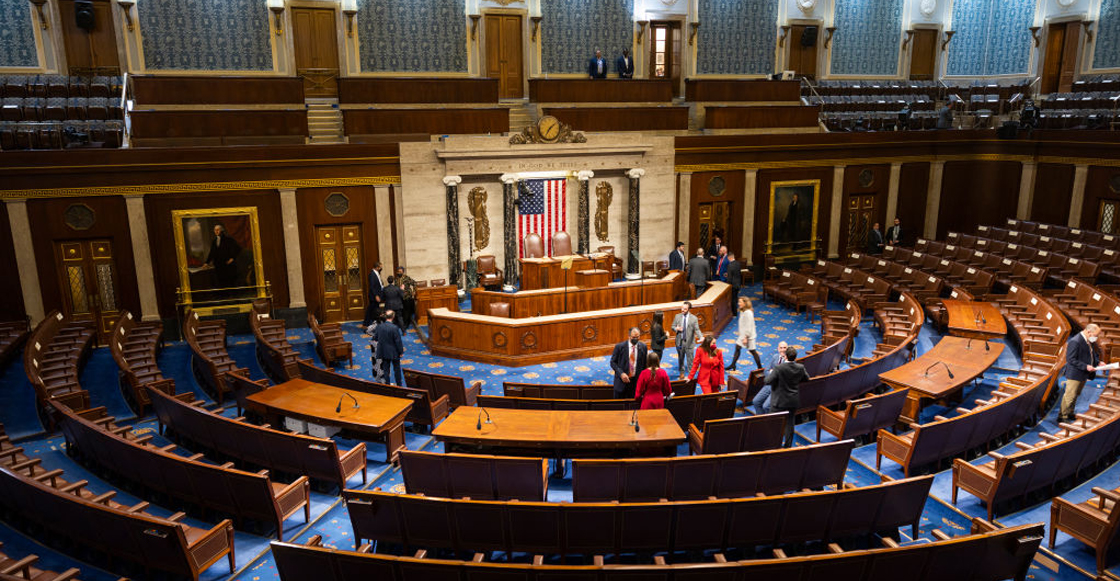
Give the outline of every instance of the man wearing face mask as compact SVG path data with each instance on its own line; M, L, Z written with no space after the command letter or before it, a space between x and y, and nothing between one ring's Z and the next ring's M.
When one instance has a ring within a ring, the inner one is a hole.
M631 327L629 335L629 339L620 343L615 346L610 362L610 366L614 373L614 393L616 399L634 399L638 374L646 366L647 346L640 341L640 331L638 327Z
M1076 403L1086 382L1096 378L1096 367L1101 363L1094 344L1100 333L1100 329L1098 325L1090 323L1079 333L1075 335L1067 341L1066 354L1067 362L1064 372L1066 378L1058 422L1070 422L1074 420L1076 411Z

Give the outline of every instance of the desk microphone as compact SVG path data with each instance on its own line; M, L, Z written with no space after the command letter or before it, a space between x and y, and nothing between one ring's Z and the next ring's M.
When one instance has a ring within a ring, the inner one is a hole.
M340 413L342 407L341 405L344 398L347 397L354 401L353 409L357 409L361 407L357 399L347 392L344 392L342 396L341 395L339 401L336 407L336 413Z
M952 379L955 377L948 365L943 361L936 361L925 370L925 376L928 376L931 369L939 364L943 365L947 372L949 378Z
M629 425L633 426L635 432L640 432L640 427L637 416L638 408L635 408L632 414L631 421L630 419Z
M476 430L481 431L482 427L482 416L484 412L486 416L486 424L493 424L490 415L485 408L480 406L479 409L480 409L478 417L476 424Z

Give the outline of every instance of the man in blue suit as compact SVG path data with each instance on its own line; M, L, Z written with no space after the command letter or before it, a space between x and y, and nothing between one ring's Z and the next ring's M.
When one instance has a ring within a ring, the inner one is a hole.
M616 70L618 73L620 79L629 79L633 77L634 67L634 62L630 54L629 49L622 49L622 55L616 61Z
M377 319L380 310L381 296L383 285L380 275L382 268L381 262L375 262L368 277L367 294L367 306L364 317L363 324L363 328L367 328Z
M395 377L395 385L404 385L401 367L401 358L404 352L404 347L400 329L395 323L396 312L388 309L385 314L386 324L379 324L374 332L377 345L374 357L382 362L382 368L386 383L392 383ZM394 375L389 375L392 370Z
M685 243L681 241L678 241L674 251L671 252L669 256L669 270L675 270L683 272L687 261L685 255Z
M1097 324L1090 323L1080 332L1068 340L1066 348L1066 356L1067 362L1064 372L1066 378L1058 422L1070 422L1074 420L1077 400L1080 395L1086 381L1096 378L1096 367L1101 363L1094 345L1101 331Z
M752 401L755 410L755 414L766 414L771 412L771 395L772 389L770 385L765 384L755 396ZM778 366L786 361L785 356L788 345L785 341L780 341L778 345L777 351L771 360L767 368L767 374L771 373Z
M640 341L640 330L636 327L631 327L629 339L616 345L611 357L610 366L614 373L614 393L616 399L633 399L638 376L646 366L647 346Z
M607 77L608 63L602 56L601 50L595 50L595 57L589 61L588 68L588 74L591 79L603 79Z

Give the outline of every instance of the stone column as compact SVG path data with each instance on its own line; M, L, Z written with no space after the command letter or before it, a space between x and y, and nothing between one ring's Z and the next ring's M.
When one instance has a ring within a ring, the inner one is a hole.
M25 312L29 318L32 326L36 325L45 315L35 254L32 239L28 213L25 199L5 200L7 208L14 247Z
M292 188L279 188L282 215L289 294L289 309L306 308L305 292L302 265L302 257L299 236L298 214L295 196L296 190Z
M448 251L448 284L460 285L461 272L458 200L458 186L463 179L459 176L447 176L442 179L446 187L446 204L447 218L446 223Z
M923 233L923 237L927 239L934 239L936 236L944 167L945 161L932 161L927 193L926 212Z
M390 234L388 238L395 241L395 251L397 258L397 266L405 265L407 253L405 230L403 195L403 189L400 183L391 184L389 194L395 202L395 211L390 214L395 224L395 239L392 234L394 229L391 223L388 227ZM394 251L392 247L388 251L389 258L385 263L391 262Z
M757 193L757 169L745 169L743 221L742 244L742 254L739 258L744 265L753 266L753 243L755 223L755 212Z
M893 226L893 219L897 217L897 209L900 183L901 163L891 163L890 170L888 188L888 197L887 197L885 218L886 222L883 226L884 233L888 227Z
M517 238L518 234L517 215L515 200L517 196L517 183L518 179L515 174L504 174L499 178L503 185L503 241L504 263L504 276L506 284L517 286L519 282L519 258ZM586 219L581 222L580 229L586 229ZM586 182L581 182L581 191L585 186Z
M150 243L142 194L125 196L132 248L139 294L141 315L142 321L156 321L160 320L157 303L156 292L150 249Z
M844 176L846 165L839 165L834 167L829 234L828 245L827 250L829 259L838 257L838 251L841 217L844 207L843 192Z
M578 171L577 177L579 184L578 204L577 253L581 254L585 254L589 253L589 181L594 177L594 173L589 170Z
M645 171L639 168L635 168L628 171L629 182L628 205L627 266L627 273L640 273L641 269L639 244L640 230L640 213L639 209L640 199L640 178L644 175Z
M1082 211L1084 203L1088 172L1088 165L1078 163L1075 167L1075 172L1073 182L1070 213L1067 225L1072 228L1076 228L1081 227L1081 221Z
M395 268L400 265L394 263L392 250L393 246L391 200L390 186L384 185L373 186L376 218L376 234L378 242L378 256L370 259L380 261L387 272L395 272Z
M1032 209L1037 167L1036 163L1028 161L1022 164L1020 187L1016 217L1018 220L1028 220Z
M679 174L678 199L678 207L677 211L678 223L677 229L678 233L677 240L686 242L686 250L685 257L686 261L690 257L695 253L696 248L688 248L690 228L691 180L692 172L682 172Z

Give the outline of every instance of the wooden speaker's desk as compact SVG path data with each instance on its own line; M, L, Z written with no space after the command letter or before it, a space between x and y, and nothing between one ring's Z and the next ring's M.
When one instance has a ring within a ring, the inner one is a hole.
M660 279L616 282L600 287L586 288L582 287L552 288L505 293L476 288L471 291L471 309L474 313L489 314L491 303L509 303L511 318L520 318L621 308L637 305L667 303L684 298L683 293L688 291L682 273L674 271Z
M602 252L584 255L574 255L570 257L524 258L519 259L521 271L520 282L520 290L533 290L558 287L573 286L577 284L576 272L584 270L604 270L611 271L611 256ZM572 268L566 275L562 265L566 258L572 258Z
M414 400L351 391L298 379L294 379L253 394L246 398L245 408L265 416L272 425L282 425L284 417L290 417L316 424L337 427L365 439L385 441L386 446L386 462L395 462L400 450L405 448L404 429L404 419ZM359 407L355 408L355 399Z
M480 453L562 458L641 456L675 456L677 446L685 441L685 434L667 409L646 410L606 410L602 411L580 410L528 410L488 408L483 412L480 408L461 406L432 431L433 436L444 443L448 452ZM637 421L637 431L630 421L635 417Z
M445 308L451 311L458 311L458 289L456 284L436 287L417 287L416 292L416 315L418 323L422 325L427 324L427 312L433 308Z
M989 343L986 349L984 340L971 340L959 337L945 336L931 349L921 356L906 364L879 375L880 380L895 389L910 389L899 421L907 423L916 422L924 402L942 400L958 397L963 386L984 373L998 358L1005 346L1001 343Z
M514 367L611 353L613 346L627 338L630 327L638 327L647 341L654 311L663 311L667 328L681 308L681 302L674 301L613 309L534 317L508 318L469 313L459 313L437 308L429 311L429 348L434 355ZM715 281L698 299L691 301L703 333L719 333L732 319L729 284Z
M943 299L942 302L948 314L948 327L951 333L961 337L981 339L992 339L1002 337L1007 333L1006 323L999 309L989 302Z

